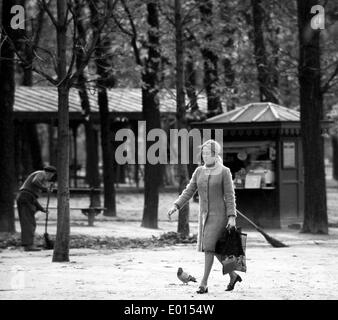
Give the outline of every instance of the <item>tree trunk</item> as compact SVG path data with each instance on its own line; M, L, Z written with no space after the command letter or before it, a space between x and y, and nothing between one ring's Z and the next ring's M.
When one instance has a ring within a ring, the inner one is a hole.
M103 171L104 193L104 205L107 210L105 211L104 215L109 216L116 216L115 186L114 184L115 180L114 170L113 165L113 158L111 141L112 141L110 126L111 123L109 110L108 105L107 89L100 85L99 84L98 93L98 102L100 114L101 128L101 140L103 163ZM100 46L100 41L98 45ZM99 64L100 62L96 63Z
M144 178L144 205L142 222L141 227L158 229L158 214L159 192L159 188L161 184L162 178L161 164L151 164L147 161L145 165ZM160 128L160 120L159 122L160 115L158 102L156 102L156 97L158 94L157 90L150 91L146 89L142 89L142 96L143 112L146 123L146 136L150 130L154 128ZM147 141L146 144L146 151L150 147L151 143Z
M220 9L220 15L223 26L222 31L224 38L222 41L222 45L224 49L231 57L230 53L236 50L234 43L234 37L237 27L234 23L232 16L234 16L233 9L228 1L219 1ZM221 62L223 69L223 73L224 85L226 86L228 94L226 95L227 99L226 103L227 111L233 110L239 102L238 93L238 89L235 82L235 77L236 75L234 66L232 64L232 60L228 56L223 57ZM234 14L238 17L239 15L238 13Z
M24 47L24 52L25 60L30 64L23 67L23 72L22 85L25 86L29 86L29 87L33 85L33 77L32 64L34 57L31 44L26 43Z
M93 127L93 123L91 115L91 110L90 103L86 86L86 78L83 70L79 75L77 80L79 89L79 95L83 112L83 116L85 129L86 145L86 181L89 185L90 188L100 188L99 166L98 168L99 159L98 155L97 132ZM86 32L81 19L83 16L82 8L79 0L75 1L76 9L75 7L76 14L79 19L77 22L77 28L80 40L82 45L85 45L86 39ZM78 70L84 61L84 55L82 50L78 50L76 54L76 66ZM101 205L100 194L94 192L91 203L94 206L100 207Z
M204 61L204 86L206 91L207 97L208 114L207 117L211 117L223 112L220 98L216 90L216 86L219 80L218 75L218 56L210 49L210 45L213 40L212 30L213 26L212 22L213 16L213 7L212 0L197 0L202 17L202 21L206 30L206 34L204 40L204 45L201 50Z
M100 116L101 132L101 141L103 164L104 201L104 206L106 209L104 213L105 216L116 216L115 181L115 177L113 165L112 141L111 126L111 118L108 106L108 98L106 86L107 82L107 69L109 69L108 59L106 49L107 45L100 36L97 43L98 43L95 51L97 73L99 77L97 84L98 86L98 103ZM99 33L99 18L98 6L91 2L90 1L89 6L91 13L91 19L92 27Z
M332 136L331 134L332 150L333 153L332 158L332 166L333 172L332 170L332 175L335 180L338 180L338 135L334 134Z
M41 170L43 166L43 162L41 152L41 147L39 139L36 125L34 124L29 123L26 127L26 132L28 139L28 147L30 151L30 153L32 165L33 170Z
M14 146L15 152L14 150L15 156L15 165L14 163L15 171L15 186L17 186L17 187L22 184L23 180L22 179L21 158L21 135L20 131L21 123L18 121L14 121Z
M69 203L69 117L69 86L66 79L67 73L67 58L66 54L67 48L67 0L59 0L57 3L58 26L57 31L57 67L58 79L60 84L58 87L58 152L57 156L58 188L57 198L58 202L57 211L57 230L56 239L53 256L53 262L64 262L69 261L69 246L70 226Z
M231 110L235 109L238 102L238 98L236 97L237 89L234 85L235 79L235 72L232 66L231 60L225 57L222 61L224 73L225 84L228 89L231 93L229 101L227 103L227 111L231 111Z
M23 171L23 176L25 180L28 176L33 170L32 158L30 144L28 132L28 123L23 122L21 126L20 127L20 133L21 146L20 144L21 150L21 160Z
M147 3L148 21L149 28L148 35L148 56L145 62L145 69L142 75L143 84L142 93L142 110L146 124L146 136L150 130L156 128L161 128L159 104L159 87L160 81L159 77L160 71L160 59L161 59L159 43L159 27L158 6L156 1ZM151 228L158 228L158 214L159 188L161 184L162 176L162 164L150 164L147 160L145 166L144 189L144 206L142 223L142 227ZM146 146L146 151L152 143L147 141Z
M69 246L70 226L69 203L69 117L68 110L69 88L63 86L58 88L58 151L57 155L58 189L57 198L58 202L57 209L57 229L56 240L53 257L53 262L60 262L69 261Z
M177 107L177 125L178 130L187 128L185 106L184 81L184 45L182 33L182 18L181 14L182 10L181 5L181 0L175 0L175 15L176 49L176 85ZM179 210L178 225L177 232L184 236L188 236L190 231L189 226L189 217L190 207L188 202L183 208ZM178 165L179 187L179 195L183 191L188 182L188 168L186 164L180 163L181 159L181 148L179 144L178 149L178 157L179 161Z
M269 66L267 56L263 33L263 27L264 11L263 6L261 0L251 0L252 8L252 17L254 32L254 53L258 74L258 81L260 96L260 100L266 102L278 103L278 99L273 84L273 74L272 70L269 70Z
M27 150L32 162L32 166L33 170L41 170L43 164L41 152L41 148L38 136L36 125L32 123L28 123L24 126L25 130L23 134L26 138L23 142L27 142ZM33 84L33 75L31 66L24 67L23 74L22 85L31 87ZM30 47L26 44L25 51L25 57L27 61L33 61L33 55Z
M98 145L98 132L94 129L92 125L89 120L89 122L85 122L85 126L86 148L86 178L87 182L91 188L100 188L100 180L98 162L99 164ZM101 207L101 203L100 194L98 193L94 193L92 201L93 206Z
M56 131L56 129L54 125L54 121L52 120L50 124L48 124L48 146L49 162L51 165L56 166L57 160L56 162L57 154L57 149L56 142L56 138L54 138L54 134Z
M279 59L280 45L278 39L278 35L280 32L280 27L274 23L274 15L278 8L274 2L270 2L265 12L265 28L267 31L267 38L266 42L267 42L270 52L266 55L270 57L268 63L268 67L270 74L270 84L273 91L275 97L278 101L280 100L279 83L279 73L280 75L279 66Z
M25 65L23 69L23 74L22 85L31 87L33 84L33 76L32 65L34 57L33 50L38 46L42 28L43 24L44 14L45 14L44 10L40 9L37 18L36 24L36 28L32 27L31 33L34 35L33 44L29 43L24 43L23 48L25 59L28 63L28 65ZM24 128L23 136L27 138L22 142L27 143L25 150L26 149L30 158L33 170L42 170L43 165L40 142L39 142L36 124L31 123L27 123ZM26 7L27 0L21 0L22 5Z
M185 65L185 87L187 94L188 97L190 101L191 109L191 113L195 112L195 111L199 110L196 91L196 73L193 61L194 61L194 59L191 54L189 54Z
M18 1L11 0L2 1L2 25L5 31L1 34L0 49L1 56L0 65L0 109L1 113L0 120L0 182L0 232L15 232L14 207L15 160L14 157L15 153L14 144L14 124L13 111L15 87L14 70L14 51L9 40L5 36L4 32L15 42L17 35L14 30L10 27L10 21L12 16L11 9Z
M315 0L297 0L298 10L299 44L300 55L298 71L299 73L300 97L301 125L304 166L304 220L302 232L328 234L328 222L326 202L326 190L324 161L323 138L321 135L321 122L323 115L323 98L321 92L320 54L319 39L319 31L310 29L310 24L312 16L311 11L311 7L317 4Z

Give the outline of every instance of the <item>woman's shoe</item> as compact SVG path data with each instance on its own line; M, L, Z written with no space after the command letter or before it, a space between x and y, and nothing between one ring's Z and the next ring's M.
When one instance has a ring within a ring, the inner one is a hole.
M206 287L200 286L198 291L195 291L199 294L209 293L208 292L208 287Z
M238 275L237 275L234 281L233 282L232 284L230 279L230 281L229 285L228 285L226 290L224 291L232 291L234 288L237 281L241 282L242 280L242 278Z

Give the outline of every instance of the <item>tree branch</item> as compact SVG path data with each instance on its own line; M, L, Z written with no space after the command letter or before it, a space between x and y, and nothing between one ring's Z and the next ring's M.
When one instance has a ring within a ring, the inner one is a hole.
M194 9L199 7L201 5L196 1L192 8L189 8L188 12L187 13L187 14L182 17L182 24L183 26L187 24L188 22L188 20L191 16L191 14Z
M37 46L35 46L37 47L33 49L33 52L38 59L42 60L44 59L40 58L36 52L37 48L38 49L46 53L50 56L51 56L53 64L55 71L56 73L57 69L57 65L56 60L57 60L53 54L48 50L44 48Z
M112 16L114 21L120 30L124 33L131 37L133 36L133 34L123 27L123 26L117 19L114 14Z
M71 61L67 72L66 78L68 78L72 75L71 74L75 61L76 53L75 55L77 44L76 35L77 31L77 27L78 19L77 15L73 10L70 3L68 2L67 10L67 14L68 16L68 12L71 12L72 16L73 17L69 20L73 19L73 45ZM66 16L66 21L67 19L67 17Z
M32 70L37 73L44 77L44 78L50 82L55 86L57 86L58 82L46 73L41 70L36 68L37 67L32 67Z
M330 84L335 78L338 74L338 61L334 71L327 81L326 82L322 88L321 91L322 94L326 93L329 88L330 88Z
M46 0L38 0L38 2L43 8L46 12L50 18L53 24L56 28L59 28L59 25L57 21L53 15L49 8L49 3L51 2L46 3Z
M136 27L133 20L132 16L128 7L125 2L125 0L121 0L121 2L128 17L132 30L132 36L131 43L134 50L135 54L136 63L141 66L142 66L142 62L140 56L139 50L137 46L137 32Z
M82 62L82 63L77 69L69 78L70 83L73 83L82 72L87 65L91 57L95 50L102 31L106 24L108 20L112 15L112 12L118 0L114 0L114 2L108 1L104 16L105 16L101 23L98 27L94 28L93 37L91 44ZM93 2L92 1L89 5L97 12L98 12L98 10Z
M175 21L166 13L165 13L160 4L160 1L158 4L159 11L167 20L171 25L175 27Z
M39 42L44 20L45 10L41 7L43 6L39 5L39 11L37 19L37 25L36 29L34 33L32 44L32 50L34 50L37 46Z

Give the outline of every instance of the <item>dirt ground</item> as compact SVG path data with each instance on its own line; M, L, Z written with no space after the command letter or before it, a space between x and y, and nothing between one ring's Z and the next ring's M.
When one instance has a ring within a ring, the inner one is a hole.
M337 267L338 257L338 229L330 229L330 236L318 236L300 235L295 231L269 232L272 235L290 246L286 248L272 248L254 231L248 232L247 264L248 268L247 273L240 273L243 280L232 292L224 292L228 281L228 276L223 276L220 264L215 262L209 281L209 294L199 295L195 293L198 283L181 284L176 276L177 267L181 267L200 280L203 272L203 254L197 253L194 245L180 245L163 248L145 249L109 250L71 249L69 263L52 263L52 251L45 251L30 253L17 250L3 250L0 254L0 299L89 299L156 300L207 299L224 300L233 299L268 300L275 299L292 300L305 299L334 300L338 299L338 271Z
M222 275L221 266L216 259L209 280L209 294L199 295L195 293L199 283L181 284L176 275L179 266L200 280L203 273L204 257L202 253L197 252L194 244L182 244L157 248L116 249L114 250L70 249L70 263L52 263L52 251L28 252L15 248L0 249L0 300L70 299L157 300L207 300L211 299L220 300L280 300L301 300L305 299L334 300L338 299L338 227L331 227L328 235L318 235L302 234L297 230L287 228L271 230L264 230L271 236L287 244L288 248L272 248L259 232L252 230L244 230L248 234L247 251L247 273L240 273L243 280L232 292L224 292L230 277ZM143 194L117 194L117 218L98 216L93 227L88 227L86 218L77 209L71 212L71 234L94 236L105 236L139 238L157 237L167 231L176 231L177 225L176 216L172 221L168 221L166 214L168 207L176 197L176 193L162 193L160 197L159 220L159 229L154 230L140 227L142 214ZM338 222L338 186L332 186L328 192L329 222L333 225ZM197 233L197 220L198 204L191 202L191 233ZM51 209L51 219L48 231L51 235L56 233L56 212ZM37 234L43 235L44 230L44 214L38 213ZM85 199L71 198L71 206L83 206L87 204ZM55 206L55 199L51 200L51 207ZM16 220L18 232L20 227ZM40 203L45 203L43 198Z

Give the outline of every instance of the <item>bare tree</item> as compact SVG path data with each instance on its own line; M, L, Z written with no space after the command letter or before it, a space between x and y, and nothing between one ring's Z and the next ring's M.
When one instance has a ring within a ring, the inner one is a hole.
M184 41L183 37L182 14L182 8L180 0L175 0L175 24L176 46L176 92L177 110L176 117L177 119L176 124L178 129L187 129L185 103L184 80ZM184 207L179 210L178 227L178 232L185 236L189 235L189 214L190 208L188 203ZM179 194L183 191L188 181L188 168L186 164L181 164L179 161L178 167L179 189ZM181 161L180 156L180 151L181 149L179 145L178 159Z
M15 182L14 151L14 138L13 113L15 86L14 70L15 46L23 33L19 30L14 30L11 26L11 20L12 18L11 9L14 5L21 4L21 1L11 0L2 1L2 27L0 41L0 110L0 153L1 151L0 163L0 232L15 232L14 207L14 186Z
M68 108L69 100L69 90L70 88L69 77L67 77L67 17L67 0L59 0L57 3L57 20L54 22L57 30L57 71L58 83L57 87L58 91L58 144L57 161L58 183L58 189L57 198L58 202L57 215L57 228L56 241L53 256L53 262L58 262L69 261L69 240L70 232L69 199L69 112Z
M147 11L147 21L148 25L147 38L141 40L140 36L131 11L125 0L120 0L126 17L129 22L129 27L124 26L118 16L114 18L115 22L122 32L130 37L130 42L134 52L135 60L138 66L142 68L141 78L142 80L142 109L143 117L146 122L146 134L154 128L161 128L159 104L160 72L160 64L161 58L159 36L158 1L148 1L146 5ZM158 228L158 212L159 190L162 179L162 165L158 163L156 164L151 164L147 161L145 165L144 184L145 182L144 199L144 206L142 222L142 227L153 228ZM141 55L141 48L148 54L144 56ZM147 149L151 144L147 140ZM142 44L142 48L139 45L140 41Z
M76 51L80 45L77 36L77 18L70 0L63 0L57 1L56 6L57 16L55 17L53 7L50 7L46 0L40 0L39 3L48 16L56 32L56 53L50 51L44 48L39 48L40 52L44 52L51 60L51 64L54 65L56 77L50 74L50 70L44 70L38 62L45 59L36 53L32 61L26 60L24 56L20 55L20 51L16 49L16 54L25 67L31 65L33 71L37 73L52 84L57 87L58 93L58 141L57 146L58 150L57 155L58 187L57 197L58 201L57 216L57 230L56 239L53 256L53 262L69 261L69 245L70 227L69 204L69 112L68 108L69 96L69 90L88 63L94 52L98 38L99 30L93 32L85 47L80 47L85 53L85 57L80 65L74 70L76 59ZM72 45L70 59L68 60L67 50L69 49L67 38L69 35L72 40ZM108 9L104 15L101 22L100 29L106 24L108 17ZM73 27L69 28L72 21Z
M92 119L91 108L86 85L87 79L84 70L80 70L77 81L75 85L78 87L79 95L83 112L83 117L85 129L86 143L86 180L90 187L91 188L100 188L99 166L98 168L99 158L98 160L97 132L94 128ZM84 21L84 11L86 3L80 0L74 0L74 12L77 17L76 26L78 34L80 47L81 49L85 46L87 37L86 28ZM76 53L76 68L80 69L86 57L84 51L80 49ZM98 207L100 206L100 193L94 193L91 200L92 200L91 205Z
M160 56L159 29L158 6L157 1L149 1L147 5L148 37L147 49L148 55L144 62L144 69L142 75L143 86L142 87L142 102L144 119L146 120L146 133L155 128L161 128L160 115L159 94ZM142 227L153 228L157 228L158 214L159 190L162 180L162 166L160 163L152 164L147 161L145 165L145 183L144 206L142 222ZM147 151L151 144L148 140L147 142Z
M115 179L113 164L112 143L111 124L111 119L108 104L107 81L107 70L109 70L109 65L107 55L107 47L110 46L106 44L106 40L102 39L104 38L103 29L98 34L98 44L95 49L95 60L98 78L97 81L98 99L98 103L100 115L101 129L101 140L103 160L103 168L104 174L103 178L104 184L104 205L106 209L103 215L110 216L116 216L115 187L114 185ZM91 25L94 30L99 30L100 26L100 7L104 6L104 2L100 1L96 2L91 1L89 5L91 13Z

